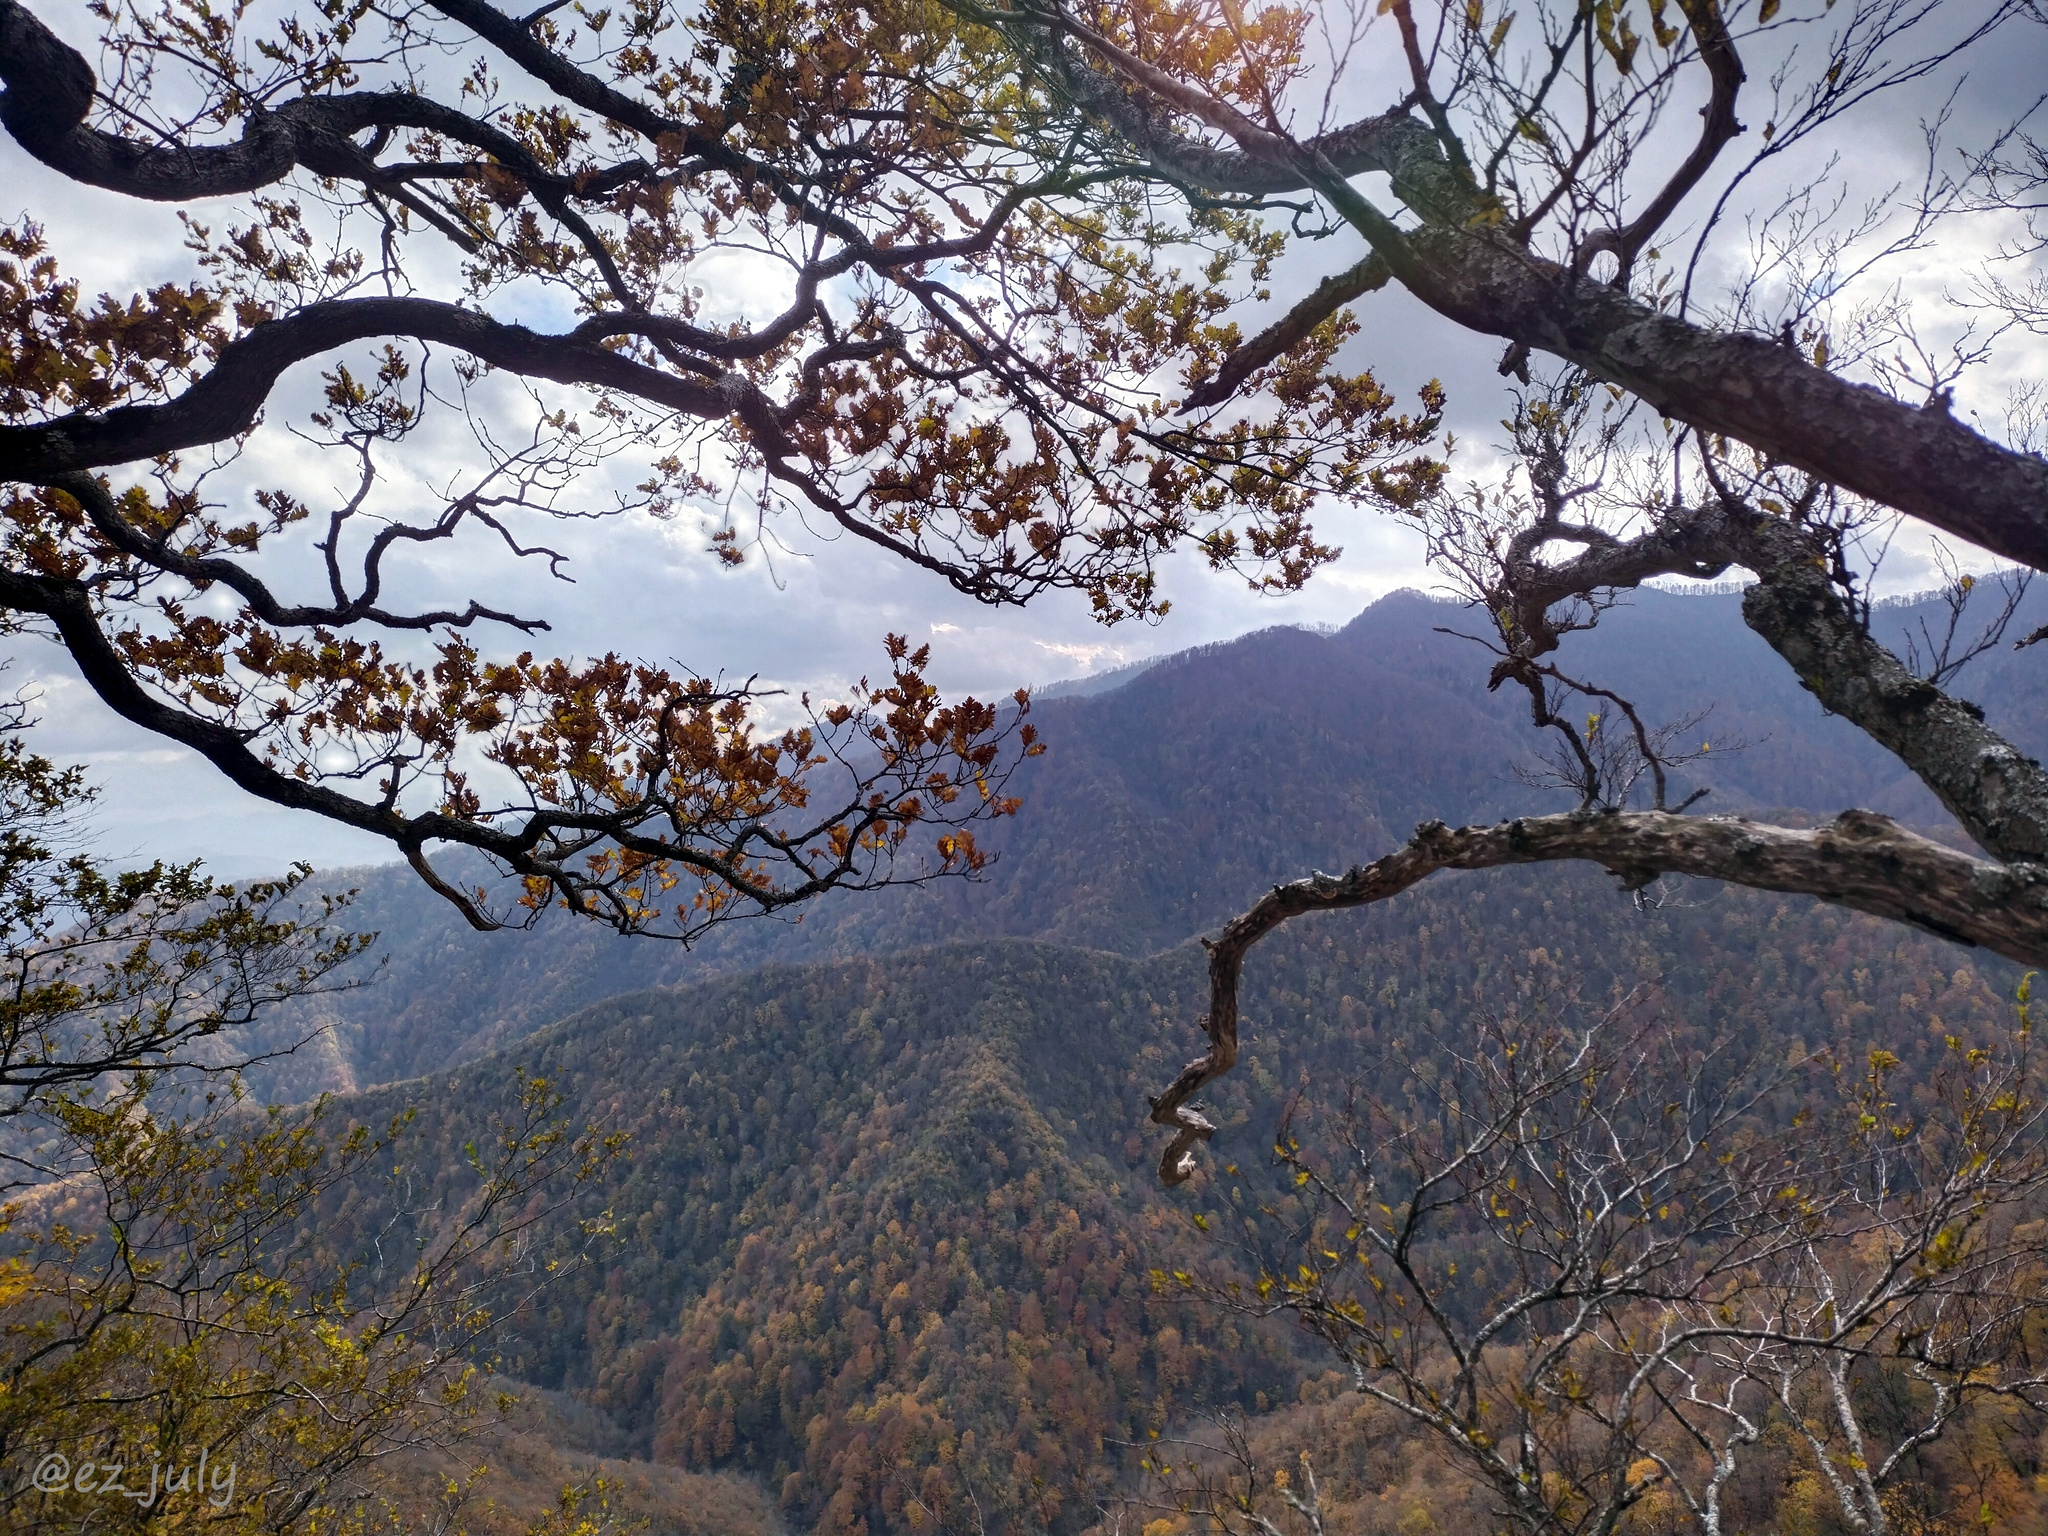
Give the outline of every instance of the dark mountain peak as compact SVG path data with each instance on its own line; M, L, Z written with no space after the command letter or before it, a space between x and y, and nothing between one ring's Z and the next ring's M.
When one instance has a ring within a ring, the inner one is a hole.
M1283 625L1166 658L1108 693L1048 699L1036 716L1051 750L1017 775L1024 812L989 831L997 861L983 881L819 901L797 921L757 921L720 930L694 950L629 939L553 912L533 932L477 935L401 866L336 878L365 888L354 921L381 932L388 967L372 985L277 1022L297 1038L309 1021L332 1021L335 1049L298 1055L262 1085L285 1097L406 1078L503 1046L599 997L741 971L774 961L884 954L965 937L1015 937L1136 956L1167 950L1225 921L1271 883L1377 856L1426 818L1477 822L1555 805L1515 777L1539 748L1520 700L1486 690L1487 652L1449 633L1484 617L1417 591L1395 591L1332 634ZM1780 660L1740 622L1740 594L1643 591L1568 642L1560 658L1574 672L1633 696L1653 721L1680 718L1711 704L1700 735L1714 749L1694 772L1713 791L1704 809L1735 812L1790 807L1825 816L1859 804L1929 827L1946 819L1917 780L1858 730L1824 714ZM1961 684L2024 749L2048 757L2048 717L2039 655L2002 648L1981 659ZM1878 607L1872 624L1896 644L1943 619L1937 604L1920 600ZM2048 599L2032 593L2017 622L2030 627L2048 617Z

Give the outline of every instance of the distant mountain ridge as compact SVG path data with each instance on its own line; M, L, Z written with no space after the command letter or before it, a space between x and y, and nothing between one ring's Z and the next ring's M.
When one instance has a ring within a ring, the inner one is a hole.
M1513 775L1539 744L1513 691L1486 692L1487 653L1443 630L1469 628L1471 613L1413 592L1395 592L1331 634L1283 626L1161 660L1106 693L1045 699L1033 711L1050 751L1017 775L1024 812L988 831L998 860L984 881L822 899L794 922L746 921L715 932L695 950L629 939L552 912L533 932L477 935L403 865L337 875L363 887L352 922L382 932L386 968L373 984L278 1021L278 1032L328 1024L332 1031L265 1078L264 1091L291 1096L410 1078L498 1047L606 995L744 970L765 962L888 952L964 938L1014 936L1143 957L1216 927L1275 882L1373 857L1396 845L1419 820L1481 821L1558 806ZM1701 811L1752 812L1791 807L1822 816L1858 804L1928 827L1948 820L1924 788L1893 757L1848 723L1824 714L1778 657L1740 623L1737 594L1683 595L1646 590L1566 645L1567 666L1635 698L1654 720L1712 705L1702 740L1751 743L1742 752L1713 753L1691 772L1713 792ZM2024 751L2048 756L2048 685L2039 653L2000 648L1976 663L1959 684ZM1880 607L1873 628L1892 642L1933 610L1927 603ZM2030 594L2015 633L2048 620L2048 597Z

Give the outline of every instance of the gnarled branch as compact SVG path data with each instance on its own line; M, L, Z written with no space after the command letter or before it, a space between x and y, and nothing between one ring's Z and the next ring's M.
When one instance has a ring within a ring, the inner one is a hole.
M1641 397L1664 416L1750 444L1769 457L1901 511L2013 561L2048 569L2048 460L1989 441L1945 410L1920 408L1831 373L1770 337L1717 331L1676 316L1532 251L1499 229L1498 208L1451 164L1430 125L1396 112L1325 134L1279 145L1265 129L1236 137L1232 150L1192 140L1174 128L1172 104L1149 101L1144 80L1123 73L1111 54L1090 54L1049 35L1049 23L1026 10L1005 26L1027 56L1083 113L1114 131L1166 181L1212 193L1260 196L1310 189L1326 197L1419 300L1460 326L1560 357ZM1404 230L1351 186L1349 178L1371 170L1391 176L1395 196L1423 221Z
M1725 880L1754 888L1814 896L2031 964L2048 963L2048 866L1982 861L1912 833L1884 817L1859 809L1809 832L1728 817L1688 817L1659 812L1570 813L1456 828L1429 821L1399 850L1339 876L1320 873L1276 887L1209 941L1208 1051L1190 1064L1152 1104L1151 1119L1175 1133L1159 1164L1162 1183L1177 1186L1193 1173L1195 1144L1212 1136L1216 1127L1187 1101L1233 1067L1238 1054L1239 981L1245 957L1260 940L1293 917L1383 902L1441 869L1473 870L1569 860L1596 862L1633 890L1667 873Z

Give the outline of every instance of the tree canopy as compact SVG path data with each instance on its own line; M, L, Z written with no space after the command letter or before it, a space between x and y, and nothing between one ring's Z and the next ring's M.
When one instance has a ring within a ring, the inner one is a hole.
M555 662L513 647L546 625L479 596L457 611L391 606L400 560L442 540L495 539L559 572L560 558L526 528L551 516L692 517L734 497L821 514L988 603L1015 604L1052 587L1084 590L1105 622L1164 611L1154 564L1183 541L1273 587L1295 586L1331 554L1308 520L1319 494L1412 496L1434 481L1435 392L1406 415L1373 379L1331 366L1346 327L1334 319L1256 375L1257 404L1175 416L1158 377L1213 373L1280 245L1254 221L1222 207L1161 232L1139 183L1081 152L1089 135L1017 71L998 34L923 3L865 9L745 4L509 15L490 5L99 6L100 70L12 0L0 9L0 117L20 148L74 181L187 207L179 277L141 294L91 299L61 275L33 221L5 230L7 335L0 476L11 483L5 606L57 632L98 694L126 717L198 750L243 788L389 838L432 880L428 844L469 844L529 881L529 903L560 897L623 928L688 935L734 910L772 909L827 889L978 866L969 820L1009 810L1001 780L1032 730L976 700L944 705L924 678L925 652L891 639L887 682L811 707L808 727L758 734L753 692L612 656ZM331 509L258 485L233 509L208 499L212 474L256 433L285 427L344 468L353 492ZM391 459L446 448L445 426L468 429L470 460L427 510L386 486ZM302 412L276 393L290 368L323 358L322 399ZM732 517L705 532L714 558L743 561L750 537ZM936 825L911 869L895 862L913 831ZM392 634L431 634L431 654L393 644ZM1165 244L1196 251L1198 271L1171 265Z

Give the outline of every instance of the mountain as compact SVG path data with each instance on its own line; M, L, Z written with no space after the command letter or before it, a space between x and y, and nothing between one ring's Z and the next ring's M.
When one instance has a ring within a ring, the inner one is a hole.
M329 1031L265 1078L264 1092L289 1098L409 1078L491 1051L602 996L741 971L771 961L889 952L964 938L1016 936L1143 957L1216 927L1274 882L1381 854L1427 817L1469 822L1557 806L1514 776L1538 745L1516 696L1485 691L1487 653L1443 630L1469 628L1470 612L1407 591L1383 598L1338 632L1273 629L1157 662L1105 693L1047 699L1033 709L1050 751L1018 773L1023 813L989 830L998 860L985 880L822 899L794 922L748 921L715 932L694 950L616 935L555 912L530 932L478 935L401 865L336 876L361 888L352 922L381 934L381 969L362 990L321 1000L275 1022L278 1035ZM1713 791L1704 808L1734 812L1796 807L1821 816L1858 804L1934 829L1949 819L1895 758L1815 703L1784 664L1741 624L1735 594L1686 595L1644 589L1566 645L1568 665L1637 699L1653 721L1713 709L1700 730L1718 748L1691 771ZM1959 683L2024 750L2048 756L2048 689L2037 653L1997 648ZM1872 626L1890 644L1943 617L1935 603L1880 605ZM2029 593L2016 633L2048 620L2048 600ZM452 872L482 879L482 868L447 859ZM1527 873L1528 889L1545 887L1553 875Z
M1226 1408L1360 1470L1341 1492L1349 1530L1415 1536L1414 1511L1463 1507L1412 1445L1395 1471L1351 1443L1312 1345L1192 1307L1152 1273L1218 1254L1193 1218L1216 1209L1214 1179L1257 1180L1284 1100L1307 1136L1345 1093L1495 1011L1545 1005L1584 1015L1619 1007L1730 1054L1893 1051L1903 1092L1928 1082L1948 1035L1975 1036L2008 1017L2017 970L1929 936L1801 899L1684 881L1632 899L1590 867L1440 876L1380 907L1292 924L1261 947L1246 970L1241 1064L1209 1097L1220 1131L1189 1186L1163 1191L1144 1104L1200 1047L1204 957L1192 940L1279 879L1376 855L1424 817L1490 818L1546 803L1512 773L1531 745L1515 699L1485 692L1482 652L1449 634L1461 611L1397 593L1334 634L1278 629L1159 663L1104 694L1050 699L1035 712L1052 750L1019 775L1027 810L996 831L1001 857L987 880L818 903L801 924L736 924L694 951L615 937L552 913L530 934L474 935L403 871L362 871L356 922L382 930L386 967L374 984L321 1002L333 1031L292 1061L302 1089L356 1088L347 1112L368 1124L416 1108L405 1167L430 1207L460 1208L468 1161L525 1068L562 1088L573 1119L627 1134L627 1153L583 1201L615 1234L593 1267L573 1268L502 1336L499 1369L589 1418L585 1439L632 1471L657 1530L698 1528L675 1511L720 1477L733 1526L867 1536L956 1528L1079 1535L1132 1470L1125 1446ZM1577 665L1669 717L1715 702L1711 739L1753 745L1707 757L1716 806L1823 812L1862 802L1935 826L1940 814L1886 754L1819 710L1735 615L1734 597L1644 593L1577 642ZM1983 662L1973 694L2030 751L2048 745L2031 654ZM342 1249L375 1238L378 1207L371 1199L322 1236ZM531 1432L499 1459L552 1469ZM1873 616L1893 628L1926 615L1906 606Z
M597 1264L559 1283L501 1339L501 1370L591 1407L630 1456L699 1474L738 1474L767 1489L790 1526L836 1536L894 1536L980 1510L988 1531L1082 1532L1131 1462L1119 1447L1213 1409L1258 1412L1317 1388L1322 1363L1304 1341L1209 1313L1153 1286L1152 1271L1228 1256L1193 1226L1228 1164L1257 1180L1283 1100L1302 1089L1296 1134L1315 1136L1350 1084L1378 1080L1395 1053L1422 1056L1479 1012L1547 1005L1584 1016L1624 1003L1687 1041L1725 1040L1729 1055L1832 1049L1852 1062L1880 1043L1899 1057L1902 1092L1930 1080L1948 1034L1974 1038L2010 1015L2014 967L1978 960L1936 938L1797 898L1695 887L1661 907L1638 907L1591 870L1554 873L1538 885L1517 870L1435 880L1378 909L1299 923L1261 948L1247 975L1243 1061L1210 1097L1221 1130L1194 1182L1168 1193L1152 1173L1161 1135L1144 1121L1144 1103L1198 1047L1204 962L1192 943L1145 957L1002 937L757 970L607 999L483 1059L358 1097L349 1112L375 1124L404 1104L418 1109L408 1160L430 1203L459 1208L469 1179L462 1153L510 1103L517 1066L559 1085L574 1119L629 1134L627 1153L583 1210L609 1213L616 1236Z
M1183 1006L1185 957L1167 967L1015 940L771 969L688 988L616 997L521 1042L515 1052L359 1098L349 1108L374 1123L404 1104L420 1108L408 1164L432 1182L425 1198L457 1207L470 1179L460 1150L507 1106L515 1061L565 1090L573 1116L631 1135L626 1156L585 1208L610 1212L618 1238L599 1266L558 1285L498 1343L507 1374L572 1395L608 1415L635 1456L695 1471L740 1470L767 1487L794 1524L838 1531L902 1529L910 1498L951 1510L979 1498L999 1525L1078 1530L1117 1463L1109 1439L1141 1437L1169 1392L1249 1405L1296 1374L1283 1338L1206 1339L1192 1307L1156 1307L1147 1269L1177 1240L1130 1154L1129 1083L1164 1070Z

